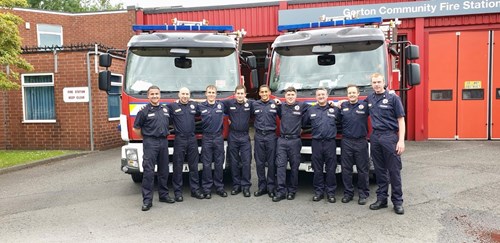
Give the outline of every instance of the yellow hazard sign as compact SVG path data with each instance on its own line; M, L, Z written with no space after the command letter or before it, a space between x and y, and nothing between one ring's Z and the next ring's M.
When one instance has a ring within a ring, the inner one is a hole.
M481 89L482 87L482 82L480 81L465 81L464 88L465 89Z

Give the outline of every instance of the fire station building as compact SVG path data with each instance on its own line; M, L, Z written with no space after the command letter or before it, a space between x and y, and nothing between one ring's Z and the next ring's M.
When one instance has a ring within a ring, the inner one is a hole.
M23 41L23 57L35 66L35 71L21 74L21 90L1 92L3 112L0 136L0 147L10 149L34 148L94 150L122 145L118 130L119 96L110 96L97 89L97 71L96 58L99 52L105 52L111 49L125 49L129 38L133 35L131 25L136 24L152 25L170 24L172 18L197 21L205 19L212 25L230 25L247 32L242 50L254 52L258 59L260 82L264 84L264 60L268 49L279 34L277 25L317 22L320 16L360 16L367 17L380 16L387 20L399 20L398 39L411 42L419 46L422 83L408 92L407 101L407 140L443 139L451 140L472 139L500 139L500 46L494 42L500 40L500 0L479 0L455 1L435 0L423 1L355 0L344 1L334 0L330 1L285 1L192 8L180 8L164 7L142 9L130 7L126 10L94 13L74 14L18 9L13 9L14 13L22 17L27 22L19 28ZM122 81L123 58L116 57L112 68L115 86L119 89Z

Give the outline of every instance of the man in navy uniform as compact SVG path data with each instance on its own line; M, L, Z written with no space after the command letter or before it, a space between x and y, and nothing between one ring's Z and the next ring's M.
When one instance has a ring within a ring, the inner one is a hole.
M338 107L331 107L328 103L328 91L324 88L318 88L316 91L316 97L317 103L309 108L305 116L305 124L311 124L312 146L312 167L314 172L313 179L314 195L312 199L314 201L321 201L326 193L328 202L335 203L336 178L335 171L337 165L336 144L336 139L337 129L336 124L338 113Z
M404 138L405 140L405 122L404 118L405 114L400 98L394 93L384 89L385 83L384 76L378 73L371 75L371 84L374 92L368 96L366 100L368 105L373 131L370 137L371 145L370 150L374 164L378 188L376 192L377 194L377 201L370 205L370 209L375 210L387 207L388 189L390 183L391 186L391 200L394 206L394 210L396 214L404 214L403 204L401 176L400 172L402 168L401 155L405 149Z
M260 100L254 101L251 106L254 119L255 136L254 137L254 155L258 180L258 189L254 194L254 196L258 197L268 193L269 197L273 198L275 196L276 182L276 167L275 162L277 137L275 132L277 126L276 121L278 108L274 101L270 100L271 90L267 85L261 85L259 88L259 92ZM266 177L266 163L268 168Z
M173 121L175 134L173 160L173 176L172 181L175 194L175 201L179 202L183 201L182 190L183 181L182 178L183 162L187 159L189 170L189 178L191 192L191 196L202 200L205 196L200 192L198 168L199 157L198 146L195 134L195 119L197 108L197 103L190 100L190 90L184 87L179 90L179 102L174 102L169 104L169 109L171 117Z
M201 161L203 165L202 180L202 188L205 199L211 199L212 187L215 187L216 193L222 197L227 197L227 194L224 189L223 178L224 148L224 141L222 133L224 113L224 104L216 99L217 93L217 88L213 84L206 87L206 100L198 105L198 112L201 117L201 123L203 135L202 142ZM212 173L212 161L214 164L214 169Z
M356 165L358 181L357 187L359 196L358 205L365 205L369 194L369 167L368 144L366 138L368 131L367 123L368 117L368 107L366 102L359 102L359 88L355 85L348 85L347 90L348 102L342 102L340 112L340 118L342 122L342 142L341 146L342 150L341 162L342 166L342 178L344 186L344 196L341 201L348 204L353 198L354 194L354 190L352 182L353 165Z
M246 88L242 85L238 85L235 89L235 99L224 100L225 113L229 115L229 120L230 124L229 128L228 146L227 150L228 154L227 158L231 164L231 168L233 185L233 191L237 191L239 188L243 190L244 196L249 197L250 193L249 189L251 186L251 169L250 165L252 156L251 153L251 145L249 133L249 121L251 113L251 105L246 99Z
M143 138L143 171L142 190L143 200L142 211L148 211L152 206L153 192L155 171L154 173L155 163L158 167L158 184L159 202L175 203L174 199L170 198L168 190L167 183L169 172L168 165L169 161L168 152L168 142L166 138L169 133L168 127L169 125L169 112L167 107L159 103L161 94L160 89L156 86L151 86L147 91L147 95L149 102L143 109L139 111L134 122L133 130L137 136Z
M303 116L307 111L309 105L302 102L296 102L297 93L295 87L288 87L285 91L285 96L286 102L279 107L278 114L281 120L280 127L280 136L277 143L276 167L277 175L277 190L275 195L272 200L274 202L278 202L286 198L289 200L294 200L297 190L298 182L298 170L301 159L301 155L300 153L302 145L300 137L302 124L303 124ZM290 184L287 188L286 181L287 161L290 163Z

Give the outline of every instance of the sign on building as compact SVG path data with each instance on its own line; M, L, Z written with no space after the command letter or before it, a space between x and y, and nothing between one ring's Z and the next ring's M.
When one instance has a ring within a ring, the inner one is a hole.
M68 103L83 102L89 102L89 91L88 87L67 87L63 89L63 98L64 102Z

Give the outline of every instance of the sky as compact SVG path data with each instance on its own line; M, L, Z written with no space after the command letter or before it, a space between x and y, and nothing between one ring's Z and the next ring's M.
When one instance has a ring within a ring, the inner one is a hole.
M235 1L227 0L110 0L111 4L123 3L124 7L134 5L137 7L147 8L158 7L179 6L186 7L211 6L219 5L238 4L248 3L267 2L273 2L279 0L239 0Z

